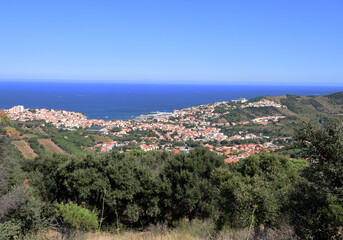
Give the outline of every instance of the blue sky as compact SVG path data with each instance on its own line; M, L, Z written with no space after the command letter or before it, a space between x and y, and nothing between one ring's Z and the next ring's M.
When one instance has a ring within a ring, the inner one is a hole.
M101 0L95 1L79 0L20 0L0 0L0 80L21 79L55 81L97 81L130 82L241 84L302 85L343 85L343 1L287 0L274 0L268 1L250 0L225 1L210 0L206 1L196 0L159 0L153 1L145 0L129 1Z

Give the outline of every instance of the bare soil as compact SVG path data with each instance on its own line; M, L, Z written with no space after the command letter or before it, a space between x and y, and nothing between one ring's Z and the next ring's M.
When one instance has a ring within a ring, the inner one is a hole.
M29 145L26 141L22 140L18 141L12 141L12 143L22 154L24 158L29 159L33 159L37 157L38 156L34 151Z
M61 154L65 153L63 149L62 149L58 146L50 139L38 139L39 144L43 145L46 151L52 153L63 153Z

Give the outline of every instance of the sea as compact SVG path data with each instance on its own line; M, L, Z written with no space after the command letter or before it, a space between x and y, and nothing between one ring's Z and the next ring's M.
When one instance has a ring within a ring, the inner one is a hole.
M260 86L246 85L242 86L236 85L207 85L163 84L130 84L108 83L88 83L36 82L2 81L0 84L0 109L8 109L16 105L22 105L26 108L39 108L56 109L80 112L84 113L89 119L120 120L134 119L142 115L157 111L166 112L171 112L176 109L222 101L228 101L241 98L246 98L248 99L263 96L277 96L286 94L303 95L320 95L333 93L343 91L343 86L338 87L332 86Z

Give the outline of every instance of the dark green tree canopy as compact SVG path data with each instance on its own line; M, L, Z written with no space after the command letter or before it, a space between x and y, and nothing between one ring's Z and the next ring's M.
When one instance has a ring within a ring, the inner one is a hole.
M212 178L219 194L218 201L221 217L218 222L219 226L230 224L231 227L247 227L252 224L257 228L261 225L268 227L279 227L283 224L285 220L282 216L284 207L287 202L288 196L287 194L292 188L298 177L297 172L289 159L274 154L262 153L262 154L241 160L236 164L231 165L229 169L218 169L212 174Z
M326 239L343 239L342 229L343 223L343 128L342 121L336 119L330 121L323 125L311 123L305 123L297 132L296 139L303 150L304 157L310 162L310 167L303 169L303 179L298 185L291 198L291 205L290 209L292 222L298 235L303 238Z
M304 172L304 176L310 181L317 184L324 190L336 196L343 196L343 130L342 121L336 119L330 121L322 126L311 123L305 123L297 132L296 139L303 150L305 159L306 157L311 164L309 168Z

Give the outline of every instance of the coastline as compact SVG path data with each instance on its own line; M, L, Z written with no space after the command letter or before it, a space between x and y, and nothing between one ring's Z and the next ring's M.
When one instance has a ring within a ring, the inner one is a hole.
M286 94L292 94L304 96L311 95L322 95L336 92L343 91L343 87L312 87L290 86L286 87L280 86L249 86L225 85L221 86L215 85L185 85L133 84L105 84L55 83L19 82L0 82L0 109L8 109L14 106L22 104L27 108L32 108L61 109L69 111L84 113L88 119L125 120L141 118L158 111L163 112L172 112L176 109L181 109L193 106L223 101L229 101L234 99L245 98L249 99L262 96L278 96Z

